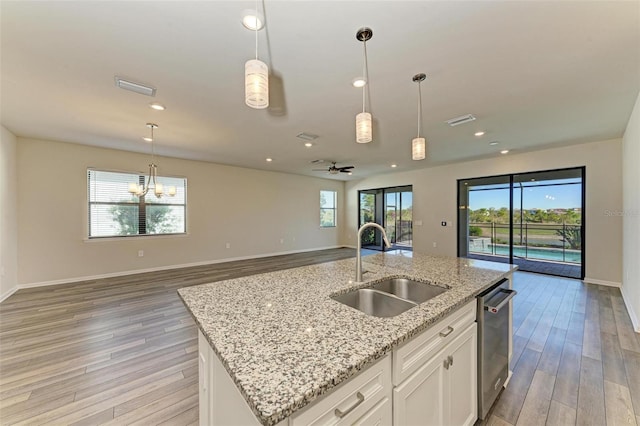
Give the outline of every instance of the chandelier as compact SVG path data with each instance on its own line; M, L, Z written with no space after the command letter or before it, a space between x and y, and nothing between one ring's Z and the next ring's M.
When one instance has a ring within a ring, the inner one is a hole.
M154 140L154 129L158 128L158 125L153 123L147 123L146 126L150 128L150 137L142 138L151 143L151 162L149 165L149 171L146 185L138 183L129 183L129 193L139 197L144 197L151 189L157 198L161 198L163 195L174 196L176 195L176 186L168 186L166 194L165 195L163 183L157 183L157 166L155 163Z

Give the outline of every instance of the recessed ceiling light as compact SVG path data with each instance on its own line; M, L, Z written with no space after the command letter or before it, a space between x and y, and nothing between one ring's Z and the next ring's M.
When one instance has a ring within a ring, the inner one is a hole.
M348 172L349 177L350 176L354 174L352 172Z
M166 108L165 106L159 103L154 102L149 104L150 108L160 111L164 111Z
M396 168L397 166L397 164L391 164L392 169L393 168Z
M271 158L266 158L267 163L268 162L272 162L274 160Z
M363 77L357 77L352 80L352 85L357 88L361 88L365 86L367 83L365 78Z
M499 144L499 142L497 141L493 141L489 143L489 145L494 146Z
M304 144L305 147L309 147L308 148L313 146L314 145L310 142L308 142Z
M255 10L244 10L242 16L242 23L244 27L252 31L261 30L264 26L264 20L261 14Z
M483 131L479 131L473 134L477 137L483 136L486 133Z
M147 142L151 142L154 140L150 137L142 137L143 140Z
M509 153L509 150L505 150L507 149L500 151L501 154L505 154Z

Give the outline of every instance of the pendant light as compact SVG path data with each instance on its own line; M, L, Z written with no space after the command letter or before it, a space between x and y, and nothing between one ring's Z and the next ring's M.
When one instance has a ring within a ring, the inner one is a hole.
M255 32L255 59L248 60L245 64L245 102L247 106L256 109L263 109L269 107L269 93L268 70L268 66L263 62L258 59L258 35L259 25L255 25L254 34ZM256 0L256 21L258 12L258 1Z
M154 142L154 129L158 128L158 125L153 123L147 123L146 126L150 128L150 136L142 139L151 143L151 150L152 154L151 161L149 165L149 172L146 186L138 183L129 183L129 193L141 197L145 196L152 189L157 198L161 198L165 194L163 184L157 182L157 165L153 162L155 161ZM168 186L166 195L171 196L176 196L176 186Z
M423 73L419 73L421 74L417 74L413 77L413 81L418 83L418 90L419 94L418 101L418 132L417 137L412 140L412 160L421 160L425 159L426 155L426 141L424 137L420 137L421 123L422 119L422 109L421 86L421 82L425 80L427 76Z
M358 30L355 37L360 41L362 41L364 46L363 78L368 83L362 86L362 112L356 115L356 143L368 143L372 141L372 117L370 113L366 112L366 94L367 86L369 81L367 57L366 42L372 38L372 29L365 27Z

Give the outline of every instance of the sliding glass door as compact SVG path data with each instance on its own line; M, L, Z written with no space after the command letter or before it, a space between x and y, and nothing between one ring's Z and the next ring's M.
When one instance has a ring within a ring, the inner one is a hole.
M374 222L383 226L393 249L412 249L412 211L413 199L411 186L400 187L383 188L359 191L359 227L368 222ZM374 228L368 228L363 232L362 241L362 246L369 249L385 250L380 231Z
M584 279L584 168L567 169L535 172L484 178L467 179L458 181L459 207L459 232L458 251L460 257L465 257L517 264L520 270Z
M509 176L498 176L463 180L459 182L460 213L459 252L459 257L489 258L493 261L505 263L510 263L512 237L511 232L511 182Z

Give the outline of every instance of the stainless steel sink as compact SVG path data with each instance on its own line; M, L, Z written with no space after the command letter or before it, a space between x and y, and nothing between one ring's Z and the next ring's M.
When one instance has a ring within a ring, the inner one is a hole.
M448 289L421 282L414 281L406 278L391 278L375 284L371 288L389 293L401 298L420 304L445 292Z
M400 314L446 291L448 289L421 282L415 281L405 278L389 278L374 284L370 287L355 290L335 296L330 297L335 300L358 310L368 315L379 317L392 317Z
M361 311L368 315L379 317L392 317L400 314L417 305L417 304L410 301L401 299L377 290L369 288L356 290L336 296L332 296L333 299Z

